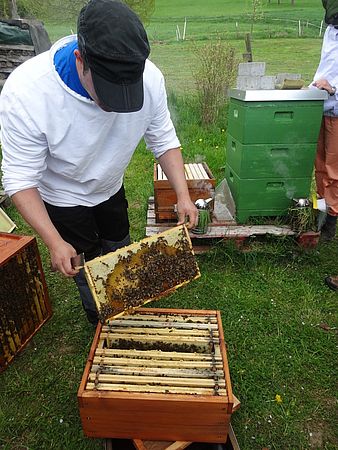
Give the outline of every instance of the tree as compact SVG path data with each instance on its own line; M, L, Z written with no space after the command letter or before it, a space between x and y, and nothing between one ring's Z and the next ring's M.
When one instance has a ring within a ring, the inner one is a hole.
M18 18L18 12L21 17L33 17L42 20L55 21L57 22L62 21L63 23L70 22L75 22L80 10L87 2L86 0L2 0L0 4L0 15L3 17L12 17L13 12ZM155 9L155 0L123 0L127 5L136 12L144 23L148 23L149 20Z
M259 20L263 18L263 16L262 5L261 0L252 0L252 4L251 23L251 34L253 33L254 23Z
M13 19L19 18L17 7L16 0L10 0L10 17Z
M2 3L0 9L2 17L13 19L15 19L19 18L16 0L2 0Z

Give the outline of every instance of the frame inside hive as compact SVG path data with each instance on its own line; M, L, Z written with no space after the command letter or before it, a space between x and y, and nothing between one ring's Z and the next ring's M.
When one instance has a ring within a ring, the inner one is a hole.
M175 206L177 202L177 197L159 163L154 163L154 192L155 212L156 222L177 221L177 214L175 211ZM185 176L191 200L213 198L214 194L216 181L214 177L206 163L189 163L184 165ZM213 210L213 200L209 205L210 210Z
M188 232L185 226L181 225L170 229L162 233L149 237L113 252L85 263L85 274L99 313L100 320L104 322L107 318L118 317L126 312L159 298L182 286L192 280L201 276L199 271Z
M82 422L85 434L94 437L131 438L168 440L188 440L192 442L225 442L233 404L233 397L220 316L218 311L203 311L156 309L147 309L141 308L136 314L108 322L98 327L78 394Z

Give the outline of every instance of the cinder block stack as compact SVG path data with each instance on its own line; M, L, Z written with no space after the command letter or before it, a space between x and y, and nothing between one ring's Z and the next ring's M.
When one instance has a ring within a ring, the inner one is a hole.
M238 73L236 87L241 90L272 90L281 85L282 85L285 80L301 80L301 74L289 73L280 73L276 75L269 76L265 74L266 66L266 62L249 62L247 63L240 63L238 67Z
M276 76L269 76L265 75L265 70L266 66L265 62L250 62L248 63L240 63L238 67L237 88L242 90L253 89L257 90L264 89L275 89Z

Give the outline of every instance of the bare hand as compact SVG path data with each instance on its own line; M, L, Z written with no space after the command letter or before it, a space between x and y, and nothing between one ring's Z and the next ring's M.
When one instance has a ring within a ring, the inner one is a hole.
M189 198L188 200L184 200L182 201L178 200L177 204L177 208L178 220L177 225L186 224L187 228L191 229L197 226L198 220L198 211L196 207L193 202Z
M325 90L330 94L332 94L333 88L329 82L325 79L318 79L320 80L316 80L313 84L313 86L317 87L318 89Z
M70 244L62 240L61 242L49 249L50 250L51 264L53 271L58 271L67 277L73 277L80 271L72 267L71 261L71 257L76 256L77 252Z

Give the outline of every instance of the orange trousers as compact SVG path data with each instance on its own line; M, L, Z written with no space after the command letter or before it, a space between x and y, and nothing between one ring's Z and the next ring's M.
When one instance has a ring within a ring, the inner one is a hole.
M318 196L325 199L326 203L329 207L329 215L338 216L338 117L323 116L317 147L317 151L315 163L315 176Z

